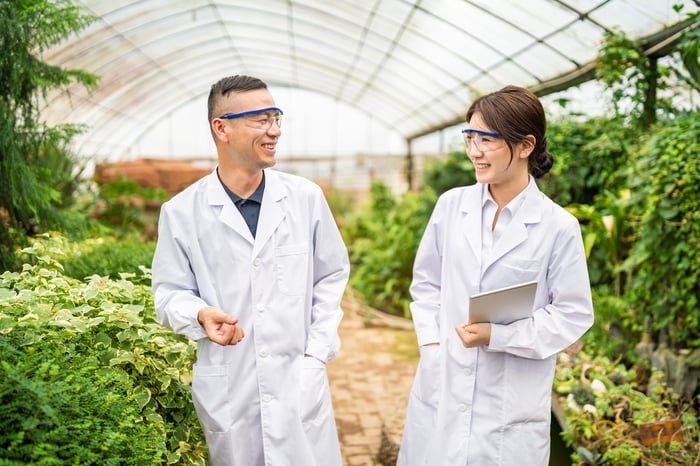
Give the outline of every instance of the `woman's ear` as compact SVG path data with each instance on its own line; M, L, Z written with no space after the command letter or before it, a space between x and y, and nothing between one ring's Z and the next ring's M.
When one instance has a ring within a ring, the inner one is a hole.
M519 156L522 158L526 158L530 156L534 149L536 141L535 136L528 134L520 143L520 152Z

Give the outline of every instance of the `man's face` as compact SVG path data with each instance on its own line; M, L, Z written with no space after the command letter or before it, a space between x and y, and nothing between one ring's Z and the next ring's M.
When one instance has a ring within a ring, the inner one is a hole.
M265 112L228 119L215 118L211 124L219 127L223 137L219 138L219 145L236 166L252 169L261 169L273 166L276 162L275 158L277 142L282 133L278 123L278 112L270 110ZM257 90L233 93L220 100L215 109L215 115L236 114L275 107L275 102L267 89L257 89Z

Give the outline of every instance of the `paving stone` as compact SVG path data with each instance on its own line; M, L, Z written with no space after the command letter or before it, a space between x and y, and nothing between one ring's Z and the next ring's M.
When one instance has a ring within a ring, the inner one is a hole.
M377 456L382 440L382 429L394 443L400 442L407 402L415 370L415 363L399 352L413 350L417 353L414 335L411 322L391 316L384 316L368 309L348 294L343 304L345 315L339 329L342 346L340 355L327 366L340 442L345 466L378 465ZM399 346L403 349L397 352Z

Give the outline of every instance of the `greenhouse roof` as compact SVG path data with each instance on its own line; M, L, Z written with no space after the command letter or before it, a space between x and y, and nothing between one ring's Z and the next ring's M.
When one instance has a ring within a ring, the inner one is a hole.
M463 121L466 106L476 96L512 84L528 87L543 96L592 78L597 51L606 31L624 31L629 38L643 38L649 53L665 53L684 28L697 27L683 23L689 13L698 11L698 1L688 0L361 0L353 1L293 0L85 0L73 2L98 19L78 35L43 54L46 61L66 67L84 69L99 76L99 88L90 92L77 86L50 96L47 121L88 123L92 137L109 145L127 144L144 136L159 120L187 102L204 101L212 83L222 76L245 73L264 79L269 85L310 90L353 106L409 140Z

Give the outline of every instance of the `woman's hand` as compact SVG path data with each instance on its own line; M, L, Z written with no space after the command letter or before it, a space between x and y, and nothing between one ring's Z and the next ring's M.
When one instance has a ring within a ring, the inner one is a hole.
M491 332L491 323L471 323L467 322L457 326L456 329L457 333L462 341L464 347L471 348L481 346L488 346L490 342Z

